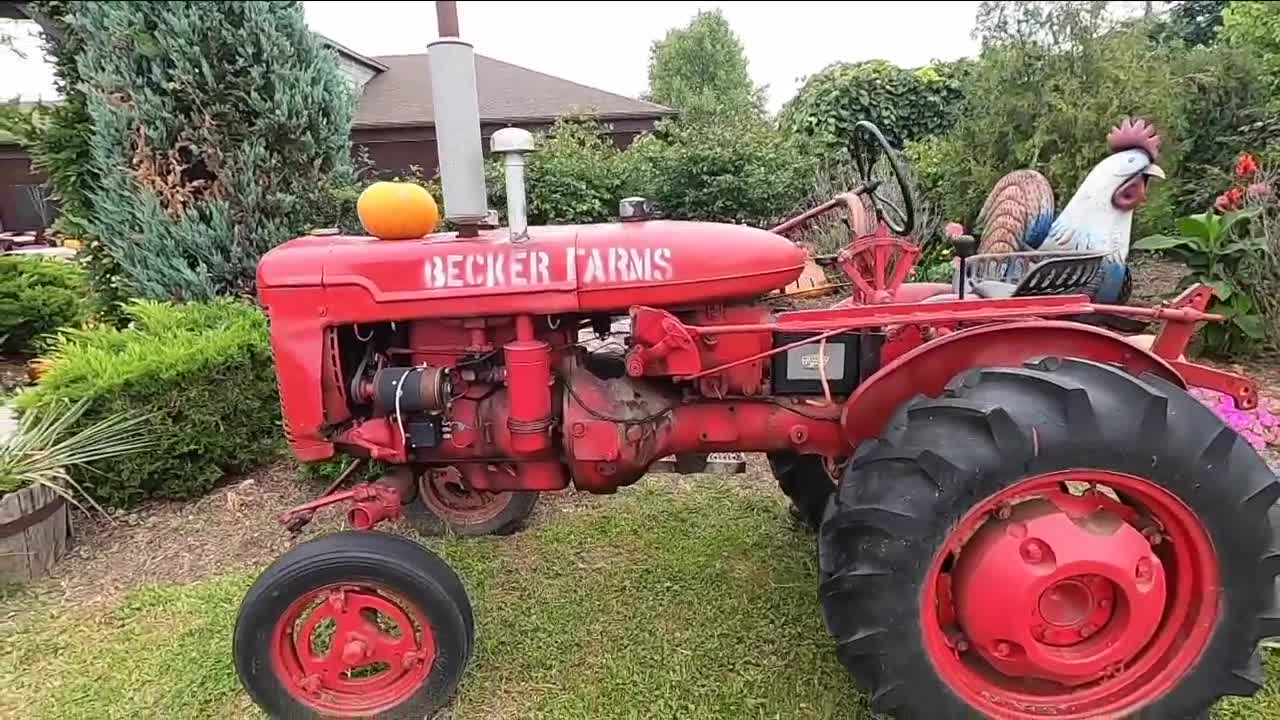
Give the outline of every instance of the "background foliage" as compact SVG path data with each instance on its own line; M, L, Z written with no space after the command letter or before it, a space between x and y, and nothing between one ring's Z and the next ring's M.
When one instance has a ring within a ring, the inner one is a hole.
M43 337L65 327L77 327L87 319L91 311L85 275L76 264L34 256L0 256L0 352L28 352L36 349Z
M794 98L783 107L779 121L785 129L821 139L829 146L841 149L855 143L854 125L861 120L870 120L899 148L906 142L938 135L949 130L964 111L964 80L970 69L970 63L937 64L912 70L900 68L882 59L856 63L835 63L807 79Z
M1280 6L1273 2L1245 1L1230 2L1223 12L1221 34L1227 43L1255 53L1260 61L1264 76L1273 93L1272 110L1280 110L1280 99L1273 94L1280 89Z
M117 414L152 416L151 431L158 444L153 452L110 459L97 464L96 471L79 469L72 476L101 504L123 508L151 496L174 498L196 497L208 491L228 472L249 468L275 455L281 439L279 401L264 314L254 306L229 300L204 304L133 303L125 309L131 324L122 329L109 326L65 331L48 356L47 372L38 384L18 395L16 403L21 412L59 404L89 402L77 428Z

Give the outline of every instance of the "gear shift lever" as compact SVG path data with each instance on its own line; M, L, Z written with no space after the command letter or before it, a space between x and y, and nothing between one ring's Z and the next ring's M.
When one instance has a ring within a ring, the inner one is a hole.
M959 282L957 291L959 299L965 299L965 287L967 283L966 270L966 259L975 254L977 249L977 241L972 235L964 234L959 234L948 237L952 244L956 255L959 259Z

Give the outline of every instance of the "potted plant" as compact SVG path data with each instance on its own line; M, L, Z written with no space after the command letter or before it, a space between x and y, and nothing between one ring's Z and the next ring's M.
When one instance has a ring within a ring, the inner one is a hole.
M86 411L89 402L83 401L73 406L47 408L26 413L8 438L0 436L0 582L24 582L43 576L65 553L71 527L68 503L84 510L81 500L106 514L75 482L69 473L72 468L91 468L95 461L148 449L153 443L147 432L146 417L111 416L82 428L75 427Z

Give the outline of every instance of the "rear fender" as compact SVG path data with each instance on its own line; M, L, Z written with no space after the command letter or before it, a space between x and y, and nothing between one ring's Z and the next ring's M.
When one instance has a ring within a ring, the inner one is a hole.
M1048 355L1086 359L1120 365L1135 373L1152 372L1184 388L1187 384L1168 362L1108 331L1078 323L1059 321L1030 321L987 325L952 333L911 350L885 365L860 385L844 406L841 421L847 438L853 447L867 439L878 437L896 410L915 395L938 396L951 378L969 368L1019 365L1034 358Z

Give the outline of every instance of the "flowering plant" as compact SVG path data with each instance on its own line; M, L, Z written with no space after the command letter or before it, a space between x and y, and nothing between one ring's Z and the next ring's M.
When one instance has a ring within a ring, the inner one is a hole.
M1273 444L1280 444L1280 417L1276 413L1278 409L1274 402L1260 404L1258 408L1246 411L1237 409L1229 396L1212 391L1194 387L1190 393L1211 409L1227 424L1256 449L1260 449Z

